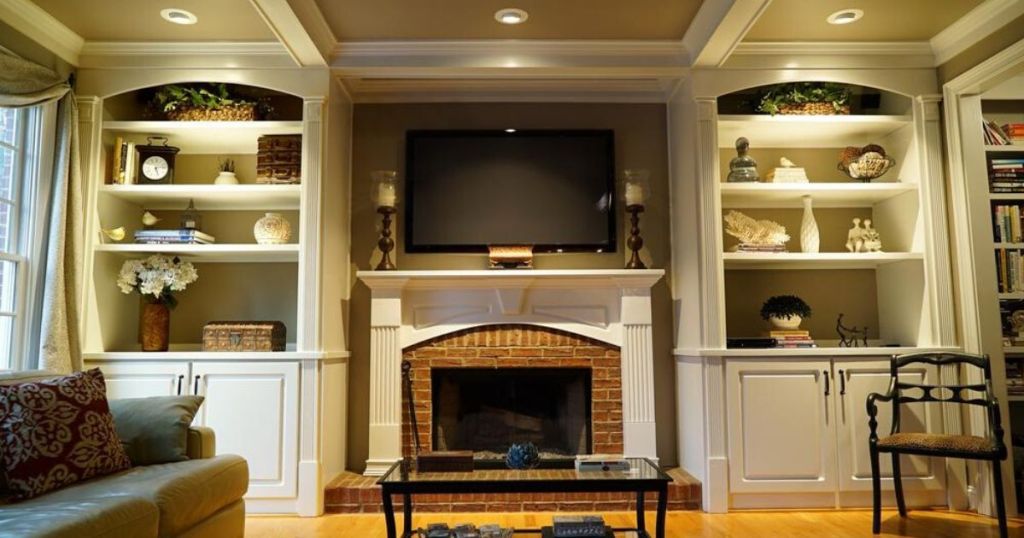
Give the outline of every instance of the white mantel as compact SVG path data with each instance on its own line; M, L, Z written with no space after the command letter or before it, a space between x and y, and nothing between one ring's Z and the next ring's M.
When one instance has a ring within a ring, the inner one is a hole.
M488 324L531 324L578 334L621 347L622 362L623 438L625 455L656 458L653 380L652 318L650 289L664 274L664 270L490 270L468 271L361 271L356 274L371 290L371 359L369 446L366 475L380 475L401 456L401 370L402 350L417 343L453 332Z

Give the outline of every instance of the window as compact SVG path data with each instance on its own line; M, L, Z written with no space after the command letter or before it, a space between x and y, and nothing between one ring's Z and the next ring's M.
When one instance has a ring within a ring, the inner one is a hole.
M33 275L38 271L32 261L38 258L41 233L36 205L38 181L43 168L41 130L40 126L48 107L14 109L0 107L0 370L25 366L27 362L22 359L26 354L29 339L28 330L29 321L36 311L32 298L38 279Z

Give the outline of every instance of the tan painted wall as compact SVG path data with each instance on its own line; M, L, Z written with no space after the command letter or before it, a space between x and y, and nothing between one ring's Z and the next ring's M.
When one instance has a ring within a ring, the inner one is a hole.
M404 134L407 129L505 128L510 127L540 129L591 128L614 129L616 140L616 169L645 168L651 171L652 197L642 222L645 241L644 259L649 266L669 270L670 252L665 105L657 104L368 104L355 106L353 145L352 226L352 262L355 269L366 270L375 265L379 257L375 250L379 221L371 205L370 173L378 169L397 169L403 176ZM349 470L363 470L367 454L368 425L369 343L369 290L362 283L354 282L351 299L350 339ZM667 465L676 463L672 338L672 311L670 289L667 280L662 280L653 289L656 417L658 432L658 455ZM400 269L480 269L486 267L486 255L424 254L406 254L402 251L403 237L400 214L395 228L398 243L396 260ZM620 219L619 252L603 254L568 254L539 256L535 261L538 268L621 268L627 257L624 251L624 230Z
M938 67L938 77L941 83L946 83L1014 43L1024 38L1024 16L1020 16L994 32L984 39Z
M21 57L51 69L60 74L65 76L71 73L74 68L55 54L19 32L0 20L0 46L7 49Z

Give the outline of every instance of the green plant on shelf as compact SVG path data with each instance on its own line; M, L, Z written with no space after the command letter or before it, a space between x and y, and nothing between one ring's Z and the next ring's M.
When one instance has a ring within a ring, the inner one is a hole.
M788 319L795 315L804 318L811 317L812 311L809 305L799 297L792 295L781 295L771 297L764 303L760 311L761 318L769 321L772 317L783 319Z
M240 105L256 105L255 101L251 101L231 96L226 84L218 83L214 84L179 85L173 84L163 86L158 89L154 95L154 101L161 111L170 112L186 106L217 109L227 106Z
M757 111L773 115L779 114L788 106L799 106L809 103L829 103L836 113L841 113L849 104L851 92L849 88L841 84L824 82L796 82L770 86L762 95Z
M227 158L226 159L219 161L219 172L228 172L235 173L235 163L233 159Z

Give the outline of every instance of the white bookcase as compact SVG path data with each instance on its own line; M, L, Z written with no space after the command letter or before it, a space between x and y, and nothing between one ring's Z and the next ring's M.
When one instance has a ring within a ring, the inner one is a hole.
M158 122L144 116L140 93L162 84L196 80L196 72L82 70L79 85L86 191L86 246L83 299L83 349L86 365L104 370L111 398L174 394L200 394L207 399L195 423L216 427L219 451L242 453L250 463L249 513L322 514L324 485L345 467L347 360L343 322L333 313L347 298L347 286L323 285L321 275L327 270L347 282L348 232L348 152L336 152L340 159L324 157L324 143L347 144L350 103L322 80L299 77L300 71L234 71L230 82L247 84L269 94L281 119L246 122ZM122 262L155 253L172 255L196 264L200 279L178 295L179 305L171 313L171 346L167 352L141 352L138 343L140 296L122 294L115 283ZM148 136L167 136L168 145L178 147L173 185L111 184L108 167L116 136L143 145ZM281 352L202 352L202 325L216 320L280 320L287 326L287 348ZM257 139L268 134L302 135L302 175L299 185L256 184ZM201 229L217 238L209 245L135 244L132 240L145 210L162 219L154 228L173 230L191 200L204 218ZM281 213L292 225L292 238L284 245L259 245L253 237L253 224L267 212ZM213 185L219 158L233 158L241 185ZM128 237L119 242L105 238L100 229L125 226ZM321 213L329 194L331 210L344 217L325 223ZM325 245L320 238L326 232L338 239Z
M737 103L726 95L767 84L796 80L824 80L869 86L877 74L853 70L837 78L835 71L765 71L695 75L668 104L673 167L674 294L678 302L676 363L680 458L685 469L702 481L704 510L719 512L737 508L836 507L870 506L870 476L865 474L867 443L863 394L887 386L889 356L900 353L956 349L941 162L936 88L914 76L894 76L880 93L879 107L845 116L778 116L720 113L720 103ZM770 297L785 294L799 295L810 304L814 315L804 323L819 347L808 349L735 349L726 347L728 337L759 337L769 328L759 315L760 305ZM783 224L791 237L785 253L735 252L736 240L724 233L723 215L733 210ZM747 137L762 180L784 156L806 169L810 183L726 183L737 137ZM852 180L836 169L843 147L880 144L897 163L886 175L867 183ZM947 504L946 467L915 459L904 479L909 504ZM849 253L844 245L853 218L871 219L883 242L882 253ZM803 196L810 196L821 237L819 253L801 253L799 238ZM843 312L845 325L868 326L868 347L839 347L835 320ZM920 420L932 432L950 430L950 418L930 407ZM948 372L928 371L928 378L948 380ZM892 488L887 469L883 469L884 488ZM786 439L787 424L800 434ZM806 456L791 458L793 449Z

